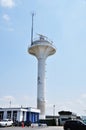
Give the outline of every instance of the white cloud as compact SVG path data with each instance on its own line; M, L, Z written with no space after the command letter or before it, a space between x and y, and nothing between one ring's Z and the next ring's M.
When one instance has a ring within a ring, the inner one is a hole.
M18 97L14 97L14 96L9 95L7 96L0 97L0 107L10 107L8 106L15 107L20 107L21 106L26 107L30 106L31 107L36 107L36 101L34 101L34 98L36 97L30 97L27 95L23 95Z
M8 14L4 14L3 17L4 20L8 22L9 20L10 22L10 18Z
M82 97L84 99L86 99L86 94L83 94Z
M0 99L0 100L5 101L9 101L7 100L11 101L16 99L12 96L5 96L1 98Z
M0 0L0 3L2 7L6 7L11 8L15 6L15 4L14 0Z
M57 100L56 104L55 102L50 102L52 103L47 102L46 107L46 114L51 114L49 113L53 114L53 106L55 103L55 112L58 116L58 112L63 110L67 111L65 110L70 111L71 111L77 114L78 115L84 115L86 111L86 93L83 94L82 94L78 97L74 98L76 99L70 99L61 101Z
M6 96L0 97L0 107L7 107L15 105L16 100L15 97L14 97L10 95ZM17 106L18 106L18 105L17 104Z
M30 97L27 95L23 95L22 97L18 98L18 101L20 105L25 106L35 107L36 105L36 99L34 102L35 97Z
M2 18L3 20L6 24L6 28L3 27L3 28L0 29L7 31L12 32L14 31L14 28L12 26L11 19L9 15L7 14L3 14Z

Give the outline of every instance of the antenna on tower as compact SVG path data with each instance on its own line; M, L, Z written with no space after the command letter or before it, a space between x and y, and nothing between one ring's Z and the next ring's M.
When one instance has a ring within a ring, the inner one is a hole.
M34 14L34 12L32 12L32 22L31 33L31 46L33 43L33 22L34 18L33 20Z

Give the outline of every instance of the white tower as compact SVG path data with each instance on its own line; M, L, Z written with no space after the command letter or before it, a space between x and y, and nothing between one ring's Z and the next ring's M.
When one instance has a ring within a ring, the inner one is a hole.
M48 40L45 36L41 35L39 35L39 38L31 43L31 45L28 49L28 52L36 57L38 61L38 71L37 86L37 108L40 109L41 113L40 112L40 117L38 118L43 119L45 119L45 107L46 103L45 94L45 87L46 89L45 84L45 62L47 57L54 54L56 51L55 47L53 46L51 41Z

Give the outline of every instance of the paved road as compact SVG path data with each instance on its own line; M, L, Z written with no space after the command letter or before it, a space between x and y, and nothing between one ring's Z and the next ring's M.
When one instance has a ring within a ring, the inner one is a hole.
M25 128L19 127L10 127L0 128L0 130L63 130L63 127L59 127L58 126L54 127L23 127Z

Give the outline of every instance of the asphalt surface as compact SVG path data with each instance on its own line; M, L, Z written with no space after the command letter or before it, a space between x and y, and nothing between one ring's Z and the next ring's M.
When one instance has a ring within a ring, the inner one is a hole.
M63 127L60 127L56 126L54 127L6 127L0 128L0 130L63 130Z

